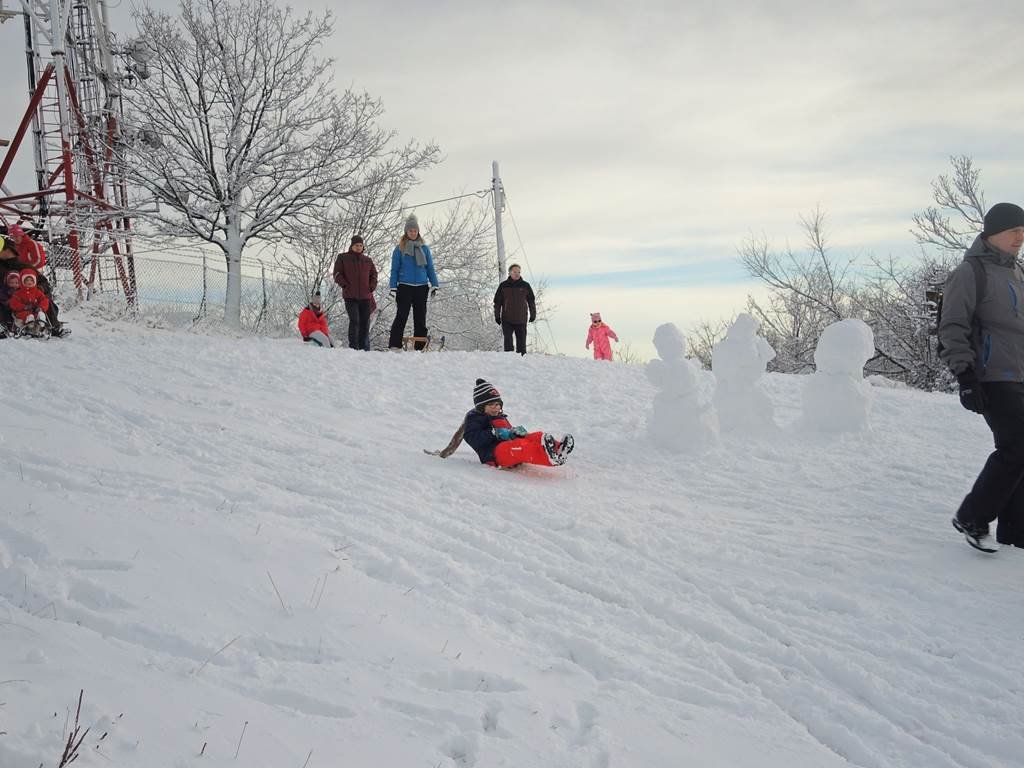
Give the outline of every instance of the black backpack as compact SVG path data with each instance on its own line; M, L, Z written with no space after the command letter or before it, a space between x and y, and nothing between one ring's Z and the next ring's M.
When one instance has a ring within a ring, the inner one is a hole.
M941 354L944 348L938 333L942 313L944 282L940 284L933 284L930 289L926 290L926 306L933 316L934 322L928 333L936 336L937 341L936 348L936 354ZM974 272L976 287L975 313L983 300L987 289L987 275L980 257L976 256L970 256L965 259L971 266ZM972 326L977 332L977 326L972 318Z

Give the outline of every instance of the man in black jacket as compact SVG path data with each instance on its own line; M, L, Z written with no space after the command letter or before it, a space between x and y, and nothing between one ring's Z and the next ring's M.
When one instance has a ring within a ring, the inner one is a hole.
M512 264L508 271L509 277L499 285L494 298L494 309L495 321L502 327L504 339L504 351L508 352L513 351L513 333L515 337L515 351L522 355L526 355L527 322L533 323L536 318L536 310L534 293L529 283L521 279L521 267L517 264Z

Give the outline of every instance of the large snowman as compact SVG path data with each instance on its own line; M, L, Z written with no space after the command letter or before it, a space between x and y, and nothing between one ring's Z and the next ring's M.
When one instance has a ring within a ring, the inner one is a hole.
M868 325L859 319L847 319L829 325L821 334L814 356L817 371L809 377L804 390L802 424L806 429L824 432L857 432L869 429L869 417L873 396L871 386L863 377L864 364L875 354L873 333Z
M653 342L660 358L647 363L646 374L659 391L655 396L648 429L651 440L660 447L677 452L698 452L718 442L718 424L717 417L709 396L708 374L702 370L696 361L687 360L684 356L685 345L682 334L674 324L668 323L658 327L655 332Z
M775 351L765 339L757 334L761 324L749 314L743 312L735 320L722 340L715 345L712 351L712 367L716 380L714 402L722 432L740 432L756 435L770 435L776 431L773 404L763 388L763 381L767 364L775 357Z

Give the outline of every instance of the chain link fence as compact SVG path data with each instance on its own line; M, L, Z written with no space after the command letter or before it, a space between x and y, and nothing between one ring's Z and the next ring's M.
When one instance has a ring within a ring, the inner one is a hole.
M153 255L133 256L130 260L109 254L85 256L82 264L83 298L88 301L96 300L118 305L127 313L175 327L189 327L210 322L223 322L227 282L226 264L223 257L209 256L176 258ZM247 259L242 265L241 286L241 320L243 329L266 335L283 336L296 334L296 318L308 299L301 287L277 277L268 265ZM68 248L51 244L46 273L57 294L65 300L76 300L78 294Z

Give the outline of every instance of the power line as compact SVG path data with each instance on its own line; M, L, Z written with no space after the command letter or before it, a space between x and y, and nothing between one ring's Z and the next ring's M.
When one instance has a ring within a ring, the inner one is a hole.
M525 246L521 237L515 217L511 207L507 193L503 191L503 198L516 235L520 250L522 251L530 279L534 281L534 277ZM545 317L543 321L551 339L551 341L556 353L559 353L558 345L550 325L550 321Z
M476 197L481 199L490 194L492 190L489 188L487 189L446 198L413 205L405 205L401 207L385 213L394 213L417 208L461 199L469 197Z

